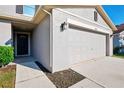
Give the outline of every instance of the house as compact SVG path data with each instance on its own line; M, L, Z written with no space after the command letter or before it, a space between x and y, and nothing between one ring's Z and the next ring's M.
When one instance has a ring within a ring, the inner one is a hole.
M68 68L72 65L76 64L83 61L106 56L112 56L113 54L113 37L112 35L114 30L118 30L116 28L105 12L102 8L101 6L91 5L83 6L85 5L44 5L40 6L20 5L8 5L4 6L0 6L0 45L9 45L14 47L15 58L18 57L31 56L41 63L44 67L48 69L49 71L54 72Z
M122 25L118 25L117 28L119 30L114 31L113 44L114 48L120 48L118 52L120 53L124 53L124 24L120 24Z

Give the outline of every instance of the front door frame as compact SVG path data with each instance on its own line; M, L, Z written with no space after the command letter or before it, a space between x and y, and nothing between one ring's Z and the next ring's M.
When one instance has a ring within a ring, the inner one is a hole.
M30 56L30 40L31 42L30 37L30 32L15 32L15 55L16 57L23 56ZM26 55L17 55L17 34L27 34L28 36L28 54Z

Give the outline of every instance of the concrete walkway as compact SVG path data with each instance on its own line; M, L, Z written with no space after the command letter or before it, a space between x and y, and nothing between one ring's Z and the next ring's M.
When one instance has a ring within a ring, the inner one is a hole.
M82 81L72 86L73 87L98 87L97 85L101 86L99 87L114 88L124 88L124 59L117 58L111 57L103 57L105 58L96 59L80 63L75 66L70 69L72 69L77 72L81 74L87 78L86 80L82 80Z
M72 88L104 88L102 87L111 88L124 88L124 59L117 58L111 57L102 57L104 58L100 58L88 61L82 62L81 63L76 65L70 68L77 72L81 74L86 77L86 78L79 82L69 87ZM18 88L55 88L55 86L47 77L34 62L34 60L30 60L29 61L30 57L27 61L23 60L25 62L18 62L17 65L16 79L16 83L15 87Z
M35 61L31 61L31 59L29 63L28 61L26 62L15 63L17 64L16 71L16 82L15 87L18 88L54 88L55 86L47 77L40 69L34 62Z
M84 79L81 81L69 87L70 88L102 88L104 87L100 85L86 78L87 79Z

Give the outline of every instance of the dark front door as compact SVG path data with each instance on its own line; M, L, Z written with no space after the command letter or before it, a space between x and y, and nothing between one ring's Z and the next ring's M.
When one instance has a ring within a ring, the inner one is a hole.
M20 55L28 55L28 42L29 44L28 38L28 34L19 34L18 32L17 37L17 56Z

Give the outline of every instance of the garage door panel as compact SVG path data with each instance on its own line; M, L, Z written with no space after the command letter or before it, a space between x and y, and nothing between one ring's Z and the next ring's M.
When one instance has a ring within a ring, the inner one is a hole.
M106 56L106 35L102 34L94 33L89 32L91 31L81 31L77 29L75 29L69 28L67 32L68 32L68 41L67 39L68 45L68 54L70 58L69 57L70 62L68 63L72 64L77 63L81 61L87 60L99 57Z

